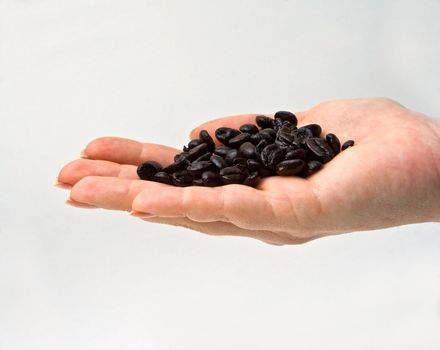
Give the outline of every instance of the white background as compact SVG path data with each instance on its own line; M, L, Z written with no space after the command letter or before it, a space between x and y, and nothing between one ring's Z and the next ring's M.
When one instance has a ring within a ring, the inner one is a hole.
M345 349L429 350L440 349L440 225L431 223L324 238L304 245L276 247L245 238L211 237L183 229L146 223L121 212L76 209L63 204L68 192L51 187L61 166L76 157L90 140L107 134L182 147L190 130L204 120L229 114L303 110L323 100L381 95L391 97L408 107L433 116L440 115L440 0L408 1L232 1L0 0L0 350L33 349L157 349L164 350Z

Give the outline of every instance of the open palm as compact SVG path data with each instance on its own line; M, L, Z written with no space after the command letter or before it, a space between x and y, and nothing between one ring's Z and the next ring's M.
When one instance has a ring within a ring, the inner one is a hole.
M127 211L148 221L182 226L213 235L236 235L253 237L272 244L302 243L326 235L362 230L368 230L411 223L439 220L438 204L440 200L440 130L433 120L407 109L387 98L330 101L318 105L305 112L297 113L299 126L312 123L321 124L324 133L334 133L342 140L355 139L355 146L342 152L315 174L307 178L279 176L264 178L256 189L237 184L211 188L194 186L181 188L153 182L139 180L136 171L137 165L146 160L155 160L166 166L180 150L164 146L111 137L100 138L89 143L83 153L83 157L66 165L57 177L60 184L71 189L70 198L72 204ZM218 127L225 126L237 128L243 124L255 121L255 113L218 119L208 122L193 130L191 137L196 138L201 129L206 129L212 135Z

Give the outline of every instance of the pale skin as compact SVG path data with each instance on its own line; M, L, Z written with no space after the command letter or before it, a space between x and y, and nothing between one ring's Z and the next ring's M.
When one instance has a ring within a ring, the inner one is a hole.
M58 176L58 186L70 189L69 203L73 205L126 211L146 221L181 226L212 235L248 236L275 245L303 243L324 236L357 231L371 230L420 222L440 222L440 125L439 121L408 109L394 101L384 98L340 100L321 103L304 112L296 112L299 126L314 123L321 124L324 133L335 133L342 142L352 138L356 145L342 152L315 174L307 178L275 176L263 179L256 189L241 185L230 185L211 188L194 186L182 188L137 179L136 166L146 160L155 160L165 166L182 150L166 146L113 137L102 137L90 142L83 151L81 159L74 160L63 167ZM256 114L247 114L216 119L199 126L191 132L190 138L197 138L200 130L205 129L212 135L217 127L226 126L237 128L244 123L254 123Z

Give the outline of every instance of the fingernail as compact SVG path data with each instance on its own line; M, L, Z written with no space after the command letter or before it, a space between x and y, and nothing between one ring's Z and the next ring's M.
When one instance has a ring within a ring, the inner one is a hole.
M54 183L54 186L62 189L71 189L72 187L71 185L57 181L59 180L57 178Z
M87 149L83 149L80 153L80 158L86 158L84 159L90 158L85 154L85 150Z
M144 219L145 218L150 218L156 216L150 213L141 212L135 211L131 211L130 214L131 216L140 218Z
M69 199L66 200L65 203L74 207L88 209L93 209L97 208L96 206L88 204L75 201L69 198Z

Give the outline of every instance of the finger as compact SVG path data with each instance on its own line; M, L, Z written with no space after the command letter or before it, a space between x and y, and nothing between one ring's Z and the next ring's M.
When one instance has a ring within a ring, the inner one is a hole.
M136 171L137 167L133 165L124 164L120 164L108 161L100 160L78 159L69 163L61 169L57 179L62 184L74 185L83 178L89 176L100 176L133 179L139 179Z
M199 132L202 130L207 130L211 136L215 134L215 130L221 127L228 127L238 129L241 125L249 123L252 124L256 124L256 116L261 114L244 114L242 115L237 115L224 117L216 119L206 122L195 128L190 132L190 138L195 139L199 137ZM300 122L303 117L304 113L302 112L296 112L295 114ZM270 114L262 114L271 117L273 116Z
M167 224L167 225L178 226L193 230L210 235L221 236L238 236L254 238L269 244L275 245L294 244L299 244L307 242L309 239L299 238L289 238L279 234L270 231L258 230L248 230L240 228L230 223L222 222L198 222L185 218L173 218L152 217L148 218L144 218L143 220L154 223Z
M90 142L82 152L81 155L84 158L105 160L123 164L127 164L138 165L147 160L151 160L156 161L163 165L171 164L175 155L181 152L180 150L170 147L162 145L150 143L142 143L132 140L123 138L111 137L101 137Z
M70 199L80 203L83 203L106 209L121 210L130 211L132 206L133 199L141 192L145 190L161 189L169 186L167 185L150 181L125 179L110 177L88 176L83 178L73 186L70 195Z
M274 216L275 212L270 197L264 192L250 187L239 185L227 185L212 188L193 186L182 188L177 187L151 188L140 193L133 201L133 210L152 214L153 216L168 217L187 217L193 221L204 222L222 221L232 223L242 228L252 230L258 229L269 230L274 229L274 225L277 221Z

